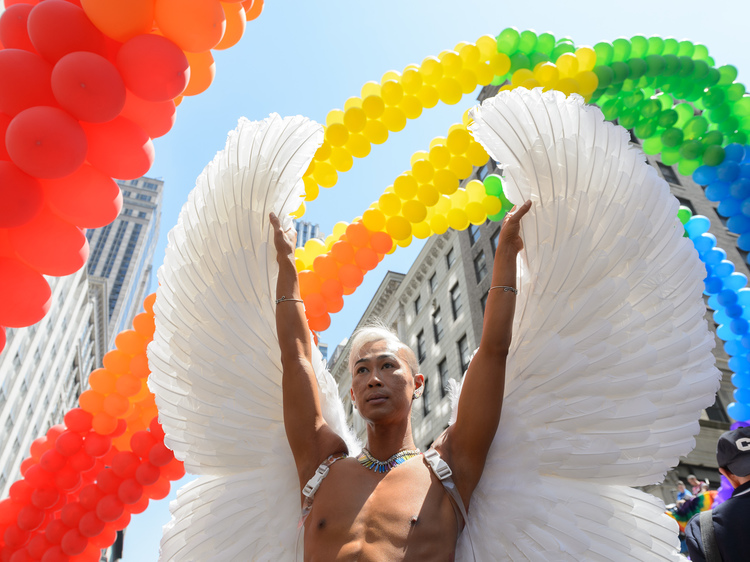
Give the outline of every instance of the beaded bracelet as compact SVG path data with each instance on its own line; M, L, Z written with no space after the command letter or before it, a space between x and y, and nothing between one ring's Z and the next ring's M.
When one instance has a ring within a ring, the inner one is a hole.
M518 290L515 288L508 286L491 286L488 291L488 292L492 290L493 289L498 289L502 288L505 292L511 292L515 294L516 295L518 294Z

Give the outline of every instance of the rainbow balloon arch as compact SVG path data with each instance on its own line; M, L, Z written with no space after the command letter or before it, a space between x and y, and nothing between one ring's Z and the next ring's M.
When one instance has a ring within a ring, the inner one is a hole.
M456 104L479 85L496 85L503 89L539 86L582 95L588 102L600 106L606 118L632 129L648 154L661 153L662 161L706 186L706 197L717 202L730 230L740 235L738 247L750 251L750 146L746 146L750 124L750 101L732 66L717 67L704 46L672 39L635 37L578 49L570 39L557 40L550 34L506 29L496 37L483 36L474 43L459 43L455 48L364 85L361 93L327 115L325 139L304 177L306 201L315 200L321 187L329 188L376 144L380 144L438 102ZM116 531L127 526L131 515L145 510L150 499L166 497L171 482L184 475L184 468L165 445L154 400L145 382L149 374L146 347L154 336L153 294L144 302L146 311L135 318L134 328L117 335L116 348L105 355L104 368L93 371L77 408L65 414L65 426L55 426L32 444L30 457L21 466L22 479L12 485L9 498L0 502L0 561L98 561L99 549L112 543ZM342 309L344 295L352 294L384 255L419 238L502 218L510 206L502 191L502 179L496 175L459 185L490 158L466 130L470 119L468 115L411 158L411 169L400 175L353 223L338 223L325 241L311 240L295 254L310 328L320 332L330 325L330 315ZM734 373L735 400L727 412L738 421L750 420L750 288L710 232L710 221L681 207L679 217L707 269L705 290ZM296 214L304 214L304 202Z

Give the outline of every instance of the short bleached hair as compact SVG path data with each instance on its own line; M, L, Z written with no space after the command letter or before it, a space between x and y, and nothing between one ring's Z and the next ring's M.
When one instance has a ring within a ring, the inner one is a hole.
M356 330L352 336L351 341L351 347L348 364L350 373L353 373L353 368L354 364L359 358L360 352L364 346L380 341L384 341L396 348L396 352L403 352L401 358L405 360L411 371L413 376L419 373L419 364L416 355L410 347L401 341L395 333L386 324L381 321L375 321Z

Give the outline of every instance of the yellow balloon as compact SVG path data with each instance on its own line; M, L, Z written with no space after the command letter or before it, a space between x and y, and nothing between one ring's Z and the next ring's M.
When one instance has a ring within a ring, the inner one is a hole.
M596 63L596 53L592 48L587 46L579 47L575 52L576 58L578 59L579 67L579 72L588 71L592 71Z
M448 212L451 208L451 201L448 196L444 194L440 196L439 200L435 206L435 215L441 215L446 216Z
M440 197L440 193L434 185L428 183L419 186L417 196L420 201L427 207L431 208L436 205Z
M379 197L378 204L379 208L385 215L392 216L397 215L401 209L401 199L394 193L385 193Z
M458 53L454 51L443 51L438 56L443 66L444 72L444 76L456 76L462 70L463 62Z
M346 229L350 224L344 221L338 221L334 226L332 230L332 235L336 237L336 240L345 234Z
M337 173L333 165L326 161L316 163L313 173L313 177L319 186L326 188L333 187L337 181Z
M414 95L418 93L423 84L423 79L418 68L409 68L405 69L401 78L401 84L406 95Z
M362 103L362 109L369 119L377 119L382 115L385 109L385 104L382 98L378 95L371 95L363 98Z
M481 202L486 195L486 191L482 182L478 180L474 179L467 183L465 187L466 192L470 201Z
M467 192L463 189L459 189L454 193L450 196L451 208L456 209L464 209L469 202L469 196Z
M304 247L297 247L295 250L294 254L295 258L304 262L306 258L306 253Z
M415 162L428 158L428 152L420 150L413 153L410 158L410 165L412 165L413 166Z
M478 82L476 73L472 70L467 69L463 69L457 77L459 83L463 94L467 94L472 93L476 89Z
M443 76L444 71L442 63L434 56L429 56L423 60L420 69L420 73L425 84L436 84Z
M329 160L332 150L332 145L328 141L324 141L318 148L315 153L314 159L321 161Z
M460 101L463 95L460 82L452 77L442 77L437 85L437 89L440 101L448 105L455 105Z
M496 38L490 35L485 35L476 40L476 45L480 52L481 57L485 60L489 60L491 56L497 53L497 42Z
M382 211L378 209L368 209L363 214L363 224L372 232L382 231L385 227L386 222L386 218Z
M373 81L369 81L364 84L361 90L361 97L363 100L372 95L380 96L381 91L381 87L379 83Z
M560 73L556 65L550 62L544 62L537 65L533 72L534 76L542 86L549 87L554 87L560 77Z
M332 246L337 240L337 239L339 239L332 234L326 237L324 241L325 249L326 247L326 252L329 252Z
M411 174L405 173L398 176L395 180L393 185L395 194L402 200L408 200L416 196L418 189L418 182Z
M435 87L428 84L424 84L417 94L417 98L418 98L423 107L428 109L436 106L440 98L437 90Z
M319 193L319 186L315 181L312 176L304 176L303 180L305 192L305 201L313 201L318 197Z
M412 242L412 235L410 235L404 239L396 240L397 245L404 248L409 246Z
M390 80L383 83L381 87L381 97L387 106L397 106L403 97L403 88L399 82L394 80Z
M347 142L345 146L347 150L351 153L353 157L360 158L364 158L369 155L371 148L371 144L363 134L350 134Z
M350 97L345 101L344 106L344 113L351 108L362 108L362 99L358 97Z
M458 177L454 173L447 169L440 169L435 172L433 180L433 184L441 194L449 194L453 193L458 189L459 181Z
M572 53L564 53L557 58L556 64L560 72L561 78L570 78L576 75L579 71L579 63L577 57Z
M447 217L448 223L452 229L460 231L464 230L468 227L469 223L468 217L466 213L463 209L451 209L448 213Z
M404 217L412 223L417 223L423 221L426 217L427 213L426 208L422 203L417 200L411 199L412 200L405 201L402 206L402 213Z
M506 74L510 71L511 63L510 58L504 53L495 52L491 55L489 59L490 67L495 75L502 76Z
M317 257L325 252L325 247L324 242L316 238L310 238L305 244L305 251L308 259L311 263L315 257Z
M491 83L494 78L494 73L489 63L481 63L473 69L476 75L478 84L485 86Z
M566 96L572 93L580 93L580 86L577 81L571 78L564 78L559 81L555 87L556 90L563 92Z
M465 210L469 222L475 225L480 225L484 223L487 219L487 215L481 203L475 201L471 201L466 205Z
M386 220L386 231L395 241L406 239L411 235L412 229L411 224L408 220L401 216L393 216Z
M443 168L447 167L451 156L451 152L446 145L436 145L430 149L429 154L429 159L435 168Z
M515 87L521 86L526 80L533 79L534 75L532 71L528 69L524 68L517 70L512 74L511 81L511 85Z
M542 85L534 78L530 78L532 79L525 80L520 86L526 89L531 90L537 87L539 87Z
M433 166L428 159L422 159L414 162L412 166L412 172L415 179L420 183L426 183L432 180L435 171Z
M476 167L480 167L486 164L489 160L489 156L483 147L479 143L472 141L469 146L465 153L465 155L468 159L471 164Z
M344 120L344 112L339 109L333 109L327 114L326 119L326 127L336 124L343 124Z
M470 134L462 124L455 124L450 127L446 143L449 150L455 155L462 155L467 150L472 139Z
M345 172L350 170L353 165L353 159L351 154L344 148L338 146L333 148L330 160L331 163L338 172Z
M580 72L576 75L575 79L578 83L580 87L580 93L585 96L588 96L596 90L598 86L598 77L593 71L583 71L585 72Z
M381 79L381 84L385 83L384 82L392 80L399 81L401 77L401 73L396 70L389 70L384 73Z
M364 134L367 140L373 144L382 144L386 142L389 134L388 130L384 124L378 120L373 119L369 119L365 127Z
M436 215L429 220L430 227L434 233L440 235L444 233L448 230L449 226L448 220L445 216L441 215Z
M412 225L412 234L415 238L420 239L424 239L429 238L432 234L432 230L428 222L424 221Z
M359 133L363 131L367 121L367 115L362 107L351 107L344 112L344 124L350 133Z
M473 167L469 160L463 156L453 156L450 161L448 169L453 172L457 177L461 179L469 177L473 171Z
M463 63L463 68L472 68L480 63L481 52L477 46L472 44L466 44L455 50L458 51Z
M295 259L295 267L298 272L304 271L308 269L308 268L304 262L298 259Z
M482 205L487 215L492 215L496 214L500 212L502 208L502 202L497 197L493 196L487 196L482 199Z
M333 147L342 146L347 142L349 133L346 127L343 123L335 123L326 127L325 138Z
M406 125L406 117L403 111L396 107L387 106L381 118L383 123L389 131L396 132L400 132Z
M422 113L423 107L418 97L414 95L405 95L402 99L398 107L403 111L407 119L413 120L418 118Z

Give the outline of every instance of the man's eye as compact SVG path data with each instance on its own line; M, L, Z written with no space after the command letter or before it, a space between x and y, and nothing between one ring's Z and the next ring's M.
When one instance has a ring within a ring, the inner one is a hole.
M362 373L366 371L366 368L362 367L360 367L357 371L358 374Z
M389 368L394 368L394 365L391 363L385 363L384 366L384 368L391 369Z

